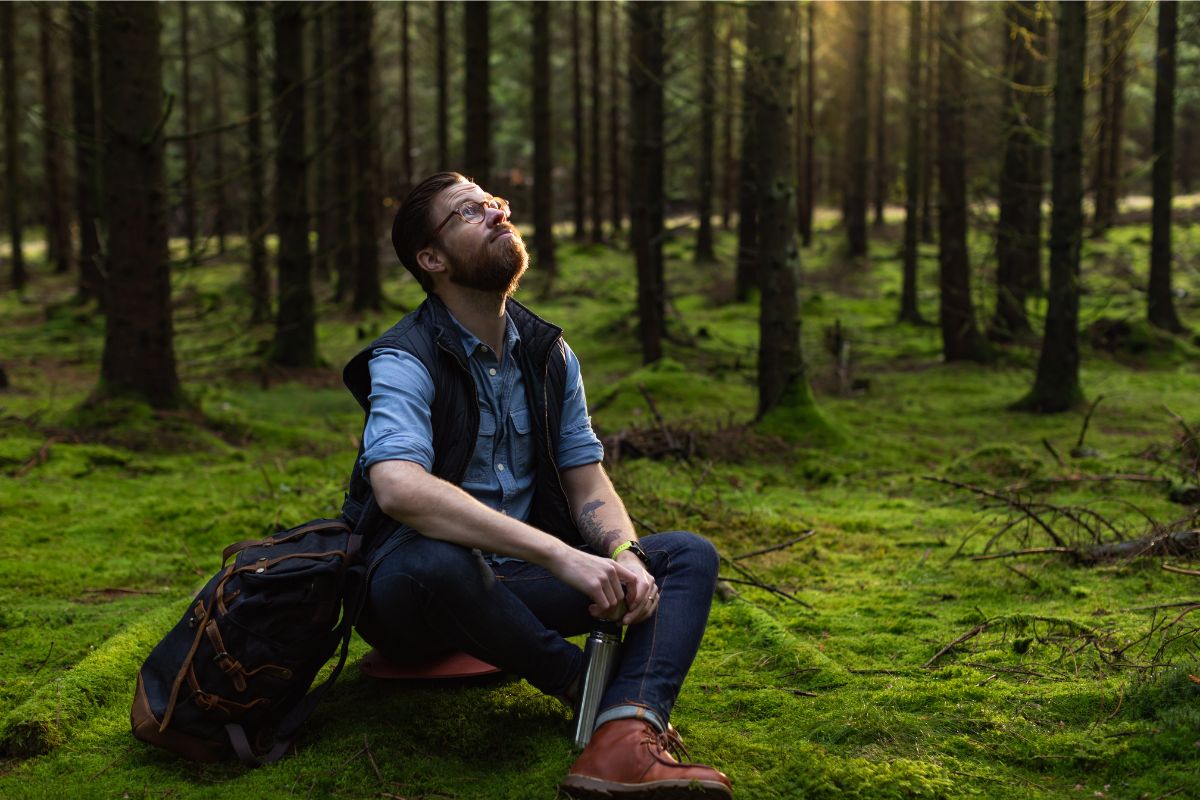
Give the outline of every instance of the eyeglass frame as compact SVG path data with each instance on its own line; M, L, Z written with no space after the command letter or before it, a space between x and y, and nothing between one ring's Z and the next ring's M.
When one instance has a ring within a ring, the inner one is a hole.
M492 209L500 211L506 220L510 218L512 213L511 206L504 198L496 196L490 196L483 201L473 200L467 200L451 211L433 231L419 250L423 250L434 243L444 228L455 215L459 216L465 223L474 225L481 224L487 220L487 209ZM470 203L480 204L484 210L483 216L477 221L473 222L467 219L462 210ZM503 205L490 205L490 203L497 203Z

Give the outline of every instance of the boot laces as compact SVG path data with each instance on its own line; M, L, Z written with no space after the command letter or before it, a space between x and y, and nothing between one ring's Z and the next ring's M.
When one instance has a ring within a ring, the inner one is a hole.
M691 757L676 729L668 723L667 729L664 733L655 731L654 742L661 751L666 751L680 761L690 761Z

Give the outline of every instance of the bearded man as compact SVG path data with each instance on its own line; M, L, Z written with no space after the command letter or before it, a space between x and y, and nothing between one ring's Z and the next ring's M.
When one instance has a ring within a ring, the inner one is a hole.
M666 797L731 798L730 780L721 772L703 765L678 762L670 753L680 743L668 717L704 633L719 562L713 545L690 532L661 533L639 542L626 510L601 465L603 450L590 425L578 360L560 331L511 298L529 260L521 235L509 221L510 207L458 173L442 172L421 181L401 205L391 237L399 259L427 291L427 300L349 362L343 378L368 415L345 514L355 520L370 497L399 525L373 553L367 598L357 629L383 656L403 660L461 650L515 675L572 706L577 699L585 659L579 647L563 638L589 631L595 619L619 618L628 627L615 675L603 697L592 738L560 787L573 797L661 798Z

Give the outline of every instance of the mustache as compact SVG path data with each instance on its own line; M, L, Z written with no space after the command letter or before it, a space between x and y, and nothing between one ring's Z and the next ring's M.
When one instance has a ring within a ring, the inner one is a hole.
M518 229L512 224L508 222L504 222L497 226L497 229L488 241L493 241L506 232L511 233L515 238L520 239L522 238Z

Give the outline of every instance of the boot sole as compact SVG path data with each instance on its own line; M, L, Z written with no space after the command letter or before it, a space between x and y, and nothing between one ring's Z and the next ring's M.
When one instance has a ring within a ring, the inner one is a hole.
M732 800L732 791L723 784L715 781L691 780L665 780L646 783L628 784L573 775L568 777L558 786L567 796L576 800L605 800L609 798L620 800Z

